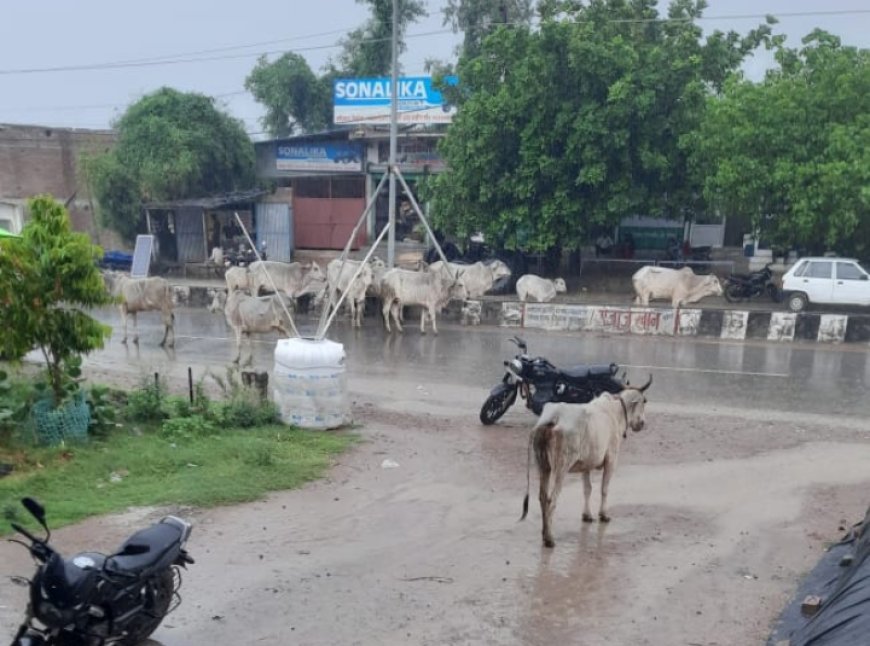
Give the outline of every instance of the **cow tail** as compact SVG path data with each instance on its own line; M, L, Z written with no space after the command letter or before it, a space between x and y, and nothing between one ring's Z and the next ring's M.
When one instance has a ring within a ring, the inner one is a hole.
M529 505L530 477L530 468L532 444L535 435L535 431L532 431L529 435L529 440L527 448L527 489L523 503L523 509L520 521L524 520L527 516Z

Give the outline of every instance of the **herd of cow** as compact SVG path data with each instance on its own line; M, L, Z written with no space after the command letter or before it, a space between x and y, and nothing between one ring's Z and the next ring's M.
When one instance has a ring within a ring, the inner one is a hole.
M379 299L385 327L389 333L393 327L402 332L402 313L405 306L421 307L420 331L425 334L427 318L437 335L437 314L452 300L469 302L478 299L511 276L510 268L500 260L483 261L472 264L445 263L441 261L412 270L399 268L389 269L383 261L376 257L367 262L335 259L328 263L325 273L317 263L258 261L246 267L231 267L225 272L226 290L216 289L209 310L214 312L223 310L228 324L233 331L237 347L236 362L240 360L243 339L254 333L277 331L289 336L290 326L285 313L287 306L294 307L299 298L310 294L316 306L335 305L342 295L354 326L361 326L367 296ZM119 299L126 343L128 314L133 316L134 342L138 343L137 313L150 310L161 311L164 328L163 345L174 346L174 320L172 291L168 282L161 278L131 278L122 273L106 271L104 275L109 291ZM646 265L632 276L637 303L646 306L651 299L669 299L674 307L697 301L708 295L722 295L721 283L714 275L695 275L689 267L678 270ZM552 280L529 274L516 280L516 293L520 301L548 302L567 289L562 277Z

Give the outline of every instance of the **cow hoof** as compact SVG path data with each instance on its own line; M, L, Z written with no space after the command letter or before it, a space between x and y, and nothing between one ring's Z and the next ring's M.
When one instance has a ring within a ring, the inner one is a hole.
M590 514L584 513L582 516L582 521L586 523L590 523L594 522L594 517Z
M125 338L121 340L121 343L125 345L127 345L127 343L128 343L126 338Z
M134 344L138 346L139 342L139 340L138 338L134 338L133 341Z
M608 515L600 512L599 516L599 520L604 523L608 523L611 521L611 517Z
M553 539L551 538L544 538L543 542L545 547L548 548L553 548L555 547L555 543Z

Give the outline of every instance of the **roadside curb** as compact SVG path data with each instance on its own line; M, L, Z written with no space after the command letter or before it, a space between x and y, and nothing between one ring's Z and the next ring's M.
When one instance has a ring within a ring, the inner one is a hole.
M793 341L831 343L870 343L870 315L823 313L805 313L689 308L637 307L621 305L591 305L478 300L463 303L452 302L445 311L445 318L452 320L515 328L654 336L677 336L719 338L727 340L744 340ZM218 286L190 285L172 285L174 304L192 307L207 307L212 301L216 291L225 289ZM367 307L367 311L379 314L379 307Z
M672 308L542 303L499 302L475 301L480 304L480 322L506 327L635 335L707 337L735 340L755 339L773 341L795 341L829 343L870 343L870 315L806 313L686 308Z

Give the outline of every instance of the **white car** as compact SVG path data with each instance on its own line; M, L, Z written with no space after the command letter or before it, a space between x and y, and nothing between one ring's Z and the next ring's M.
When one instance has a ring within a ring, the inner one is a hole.
M870 275L855 259L831 257L809 257L798 260L783 276L782 285L785 299L791 311L798 312L804 309L808 303L870 306Z

